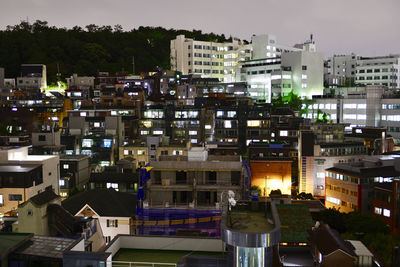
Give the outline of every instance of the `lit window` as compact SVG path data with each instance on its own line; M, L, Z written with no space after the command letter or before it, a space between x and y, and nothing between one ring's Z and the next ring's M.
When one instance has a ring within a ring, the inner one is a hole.
M94 127L98 127L96 128L100 127L100 122L94 122Z
M93 140L91 139L83 139L82 142L82 147L89 148L91 148L93 144Z
M335 198L333 197L327 196L326 200L331 203L338 205L340 205L341 202L340 199Z
M250 127L259 127L260 125L260 121L258 120L251 120L247 121L247 126Z
M123 154L124 152L124 155L128 155L129 153L129 151L128 150L124 150Z
M65 180L61 179L59 181L60 186L65 186Z
M232 128L232 124L231 121L224 121L224 127L227 128Z
M147 130L141 130L140 133L142 135L148 135L149 133L149 131Z
M280 136L288 136L288 131L284 130L281 130L280 132Z
M163 131L161 130L157 130L153 131L153 134L156 135L162 135L163 133Z
M152 126L152 121L143 121L143 126L147 128L151 128Z
M383 209L383 216L388 217L390 217L390 210L386 209Z
M197 131L189 131L189 135L197 135Z
M4 199L2 194L0 194L0 206L4 205Z
M357 116L357 120L366 120L366 114L358 114Z
M307 83L302 83L302 88L307 88Z
M382 208L376 207L375 206L374 213L380 215L382 214Z
M181 150L174 150L172 154L175 155L183 155L183 151Z
M145 155L145 151L143 150L138 150L137 153L139 155Z
M197 139L191 139L191 143L197 143Z
M205 125L205 129L211 129L213 127L210 125Z
M366 109L366 104L358 104L357 107L359 109Z
M111 148L112 146L112 139L104 139L103 142L103 147L107 148Z
M217 116L218 117L222 117L224 113L223 111L217 111L216 117Z
M318 172L317 175L318 178L325 178L325 172Z
M307 79L307 75L306 74L302 74L302 78L303 80Z
M85 112L80 112L80 116L82 117L86 117L87 113Z
M107 183L107 188L112 188L116 190L117 192L118 190L118 184L116 183Z
M343 109L356 109L357 108L357 104L344 104L343 107Z

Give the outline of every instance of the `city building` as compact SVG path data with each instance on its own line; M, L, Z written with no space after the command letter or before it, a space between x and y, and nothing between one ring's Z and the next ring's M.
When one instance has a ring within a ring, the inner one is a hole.
M20 73L20 77L17 77L17 84L16 86L20 89L30 91L33 93L40 93L40 90L47 88L47 78L46 65L40 64L22 64L21 66Z
M354 86L356 78L357 68L357 61L361 58L353 53L349 55L335 55L327 59L326 63L327 70L324 77L325 82L328 87L344 86Z
M199 74L203 77L217 78L221 81L228 82L232 82L234 76L234 68L239 61L251 59L251 46L235 38L230 42L212 42L198 41L193 39L187 38L183 35L178 35L171 43L170 47L171 69L181 72L183 75L194 74Z
M368 126L369 127L383 127L387 129L387 135L391 135L394 139L394 143L398 143L400 138L400 128L398 124L400 120L400 99L396 91L391 89L387 90L386 86L376 85L367 85L364 89L357 87L338 90L344 94L333 95L329 95L321 97L314 97L315 103L309 106L310 113L302 116L316 119L319 113L327 113L328 119L338 123L346 123L350 124L345 130L350 132L351 128Z
M95 189L82 192L72 196L62 202L62 207L75 216L98 218L106 243L109 243L113 238L119 234L134 235L134 222L136 214L136 206L137 198L136 194L128 193L118 192L113 189Z
M345 139L344 130L348 124L320 123L312 123L309 129L301 130L299 137L298 159L299 165L299 192L309 193L316 197L324 197L325 193L325 169L332 168L336 163L355 162L360 160L368 154L368 147L364 144L364 140L351 140Z
M60 195L64 198L68 197L71 191L77 190L81 190L86 189L89 182L90 174L90 157L87 155L60 155Z
M170 158L167 160L151 161L151 178L147 185L147 192L146 201L152 206L175 206L198 207L202 206L215 207L220 201L220 196L222 192L229 190L236 192L237 196L243 196L244 178L245 173L243 169L242 163L238 155L233 158L230 156L217 156L209 155L208 151L203 147L192 147L188 152L188 159L174 160Z
M364 213L369 213L378 212L373 210L373 200L374 186L380 183L387 183L398 179L400 175L400 160L399 156L393 155L381 156L371 156L363 158L360 162L342 163L337 164L333 167L326 170L325 186L326 190L326 200L325 204L327 208L334 208L344 212L351 212L357 210ZM389 219L394 216L389 209L384 209L381 207L379 215L383 215Z
M13 232L26 233L32 233L36 235L46 236L50 235L48 219L47 212L47 208L49 204L61 204L61 200L60 196L54 193L53 190L46 190L32 197L18 206L18 221L13 224Z
M391 89L395 89L400 87L398 76L400 65L400 55L393 55L374 57L364 57L353 54L348 55L335 55L327 60L327 71L325 77L325 81L329 87L363 85L363 86L370 85L380 85L385 86Z
M28 155L28 147L0 147L0 175L1 179L0 198L0 211L3 215L8 212L17 210L19 204L24 202L47 189L54 190L55 194L59 194L59 157L57 156Z

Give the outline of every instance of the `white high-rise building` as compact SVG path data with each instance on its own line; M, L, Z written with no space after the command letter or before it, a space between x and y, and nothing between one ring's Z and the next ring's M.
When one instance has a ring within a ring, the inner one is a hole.
M182 72L183 75L194 74L199 74L205 78L217 78L221 81L226 82L233 82L234 70L239 61L249 60L251 57L251 45L242 43L242 41L235 39L231 42L222 43L218 42L214 42L198 41L193 39L187 38L183 35L178 35L175 40L171 40L170 52L171 70Z
M197 41L187 38L183 35L179 35L176 39L171 41L171 70L181 71L184 75L191 74L199 74L204 78L217 78L223 83L246 82L248 87L248 96L259 102L271 102L271 97L281 94L286 94L293 90L296 94L309 98L313 95L321 95L323 91L323 54L316 52L315 43L311 40L293 47L278 45L274 35L253 35L251 43L247 44L235 39L229 43L224 43Z

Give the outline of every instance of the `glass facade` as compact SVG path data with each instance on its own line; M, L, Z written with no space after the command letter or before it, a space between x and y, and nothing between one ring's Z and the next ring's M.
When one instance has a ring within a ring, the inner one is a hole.
M261 247L252 248L246 247L236 247L236 266L241 267L263 267L265 266L264 259L264 254L265 248Z

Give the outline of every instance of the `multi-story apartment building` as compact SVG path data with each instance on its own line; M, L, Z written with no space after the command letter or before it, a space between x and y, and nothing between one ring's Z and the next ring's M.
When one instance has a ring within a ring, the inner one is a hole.
M64 197L64 198L68 197L70 192L75 189L79 190L86 189L89 181L90 171L90 157L87 155L60 155L60 196Z
M117 156L119 144L121 143L124 138L124 124L122 120L122 116L118 114L115 110L72 110L68 112L68 120L66 120L63 131L65 136L64 139L68 139L68 137L74 137L75 139L72 150L70 146L67 146L67 154L78 154L90 155L92 168L98 165L106 166L113 165Z
M345 162L356 162L368 155L368 149L363 142L320 142L316 143L315 136L312 130L301 131L299 142L299 192L311 193L313 195L317 197L325 197L325 169L333 167L335 164ZM331 124L326 127L335 128L335 124Z
M214 206L221 201L221 194L229 190L233 190L239 199L243 194L242 190L245 173L239 156L209 156L207 150L203 147L196 147L189 150L187 160L183 158L179 158L180 160L160 157L160 161L155 161L151 163L151 178L147 185L147 192L146 201L152 206L162 205L167 207L175 205L191 207L206 206Z
M219 42L214 42L198 41L193 39L187 38L183 35L178 35L175 40L171 40L171 69L179 71L184 75L193 74L199 74L203 77L207 77L218 78L220 81L231 82L234 76L234 69L239 61L251 59L251 46L239 40L234 39L230 42L221 43Z
M398 180L400 176L400 160L399 156L370 156L362 159L361 161L349 163L340 163L331 168L326 169L326 207L338 209L342 212L351 212L357 210L366 213L372 213L373 211L378 214L382 214L382 209L374 211L373 207L374 189L375 184L390 182L394 180ZM390 218L392 215L390 210L383 210L386 217Z
M57 156L28 155L28 147L0 147L0 213L3 214L10 211L16 211L18 205L48 188L54 190L56 194L59 194L59 157Z
M47 88L47 78L46 65L40 64L22 64L20 74L21 72L21 76L17 78L17 87L21 89L34 92L38 92L39 93L41 89Z

